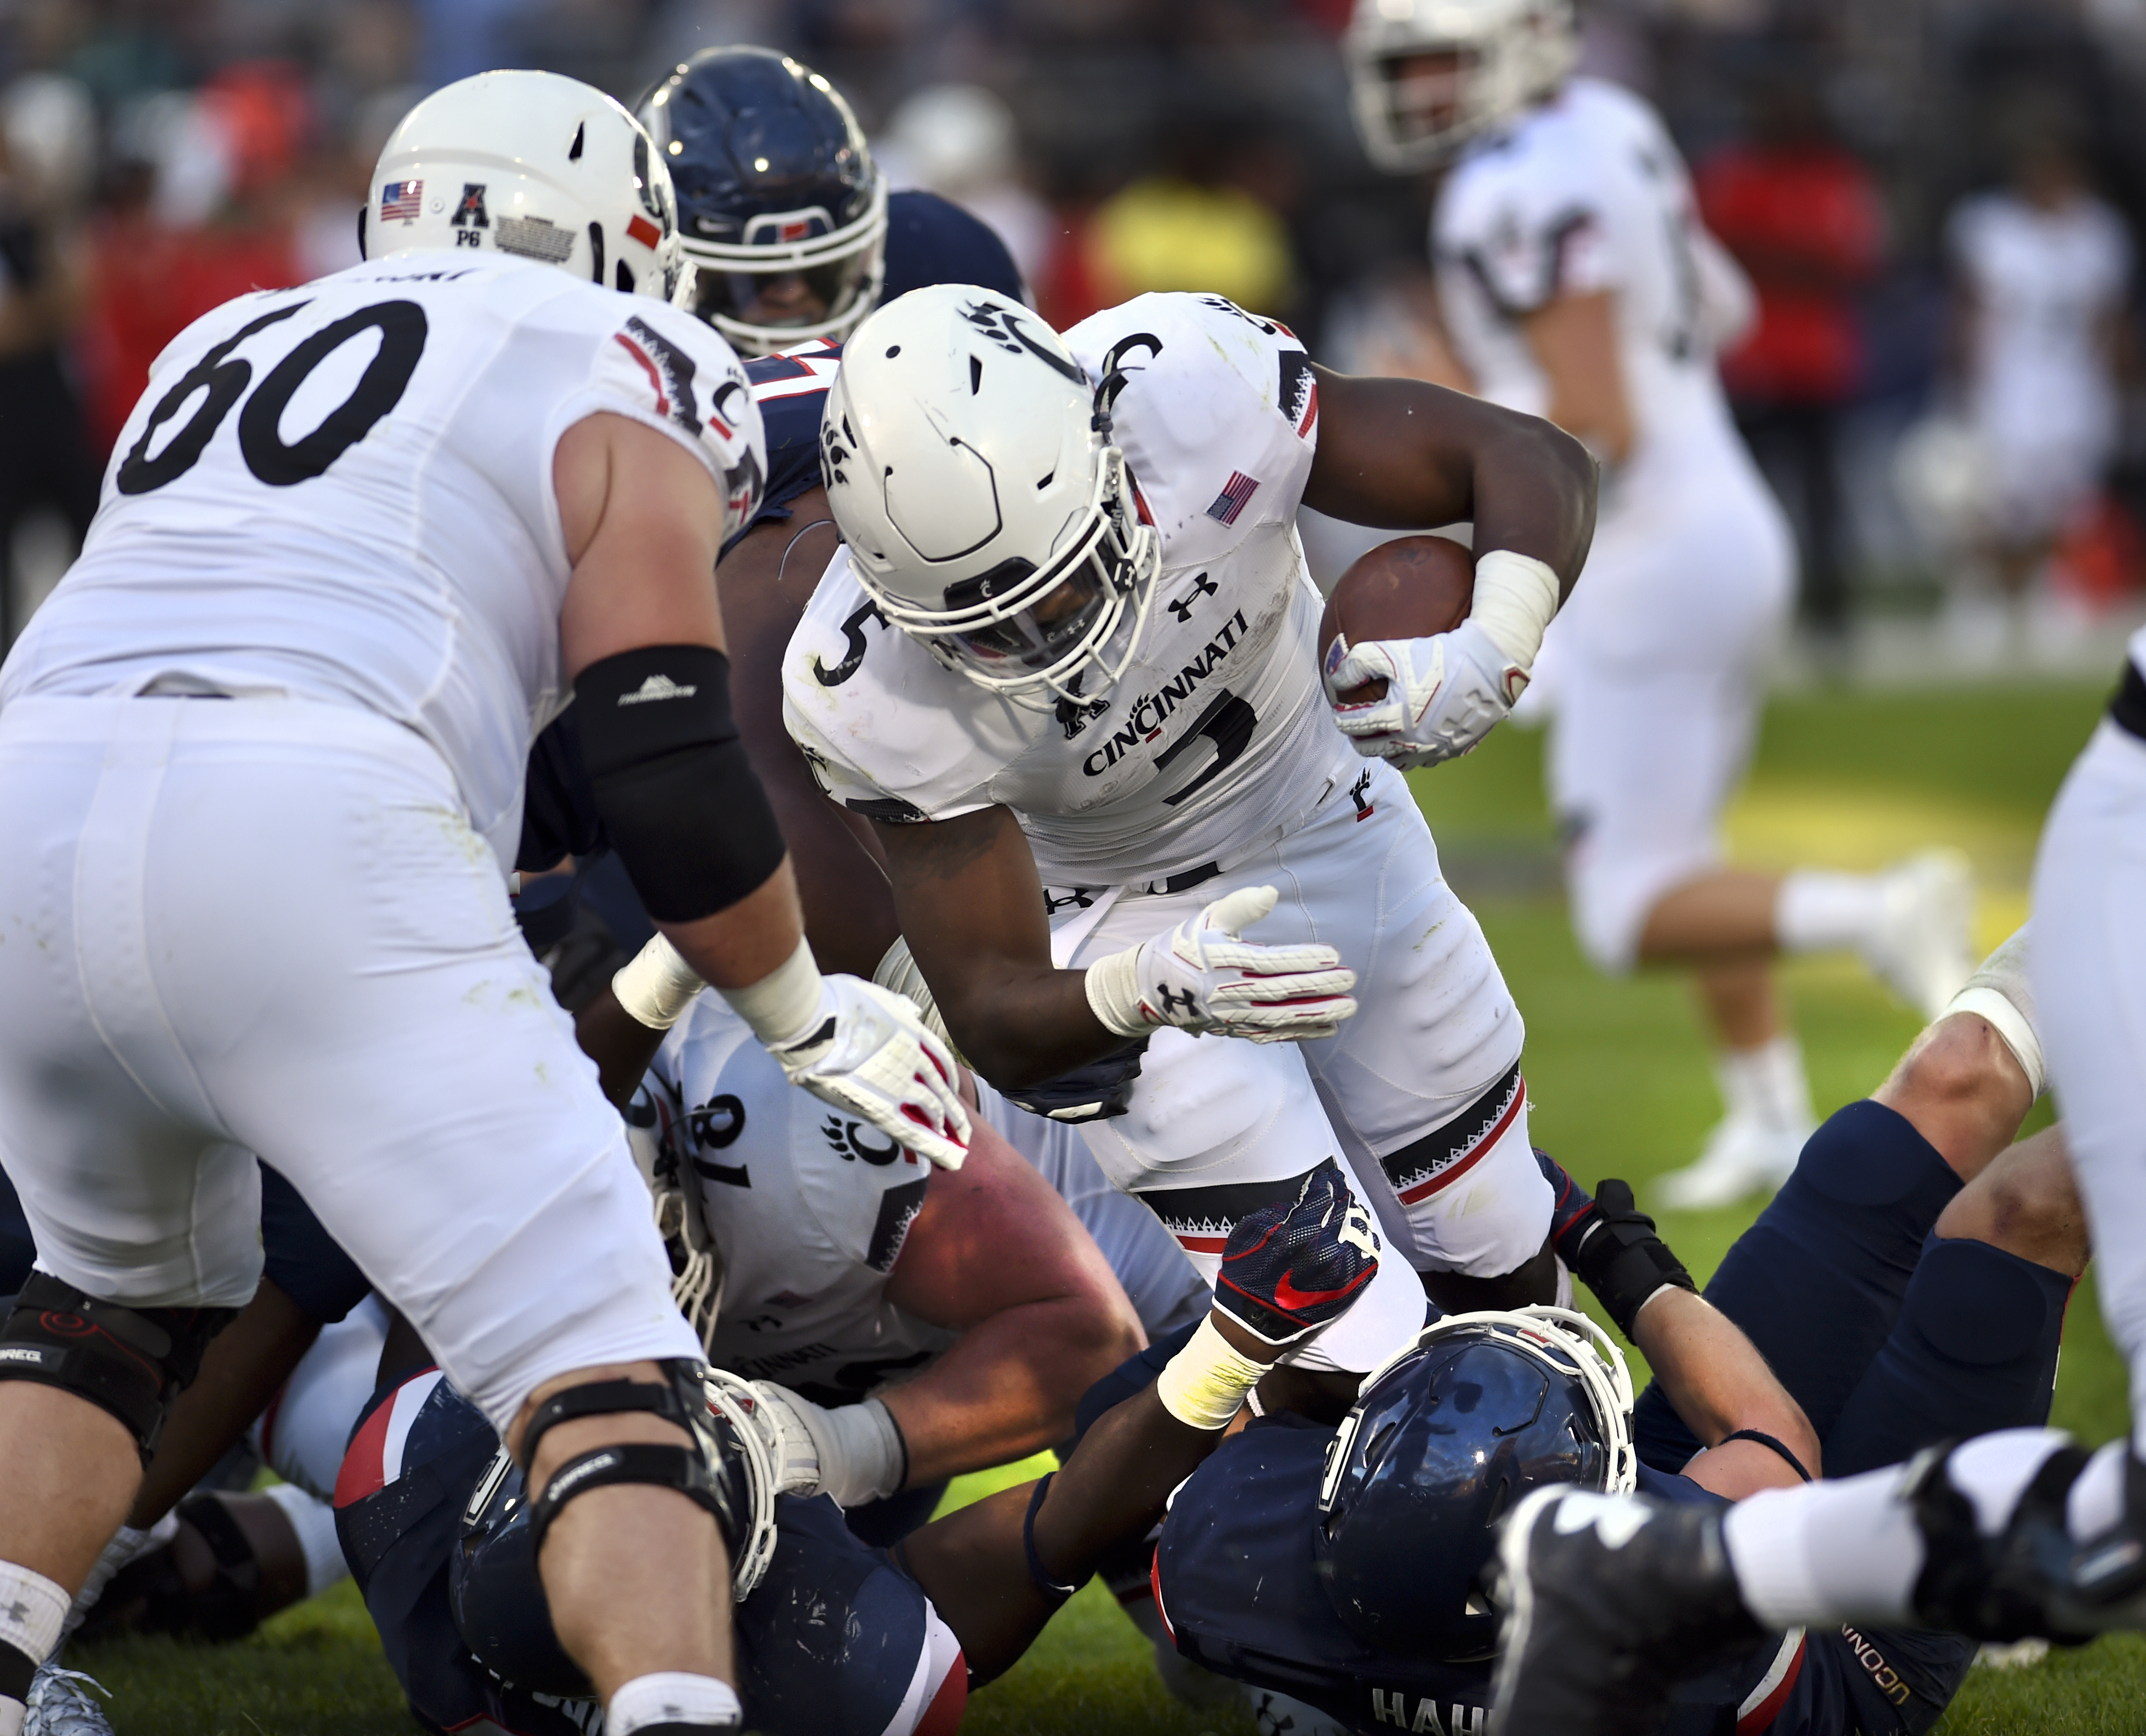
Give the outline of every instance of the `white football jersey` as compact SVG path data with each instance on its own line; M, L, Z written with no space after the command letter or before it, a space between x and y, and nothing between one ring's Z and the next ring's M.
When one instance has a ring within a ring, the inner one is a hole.
M914 1376L949 1348L960 1334L904 1312L886 1300L886 1286L926 1195L929 1166L870 1125L846 1116L788 1081L779 1065L717 994L703 992L661 1047L628 1119L654 1126L684 1178L697 1178L702 1212L720 1255L723 1287L710 1360L745 1378L772 1379L825 1406L855 1403L886 1382Z
M2060 211L2043 211L2009 193L1997 192L1963 201L1947 222L1947 247L1974 297L1969 401L1975 420L1999 451L2043 441L2080 439L2104 450L2116 435L2119 403L2107 327L2125 298L2131 268L2132 247L2121 218L2099 199L2081 197Z
M1318 401L1309 357L1291 333L1216 296L1150 293L1089 318L1064 337L1093 382L1114 352L1129 382L1115 404L1115 437L1125 453L1143 517L1158 528L1162 556L1152 607L1134 659L1116 686L1085 705L1020 706L941 666L923 644L885 625L840 551L826 572L788 647L784 670L786 721L830 795L856 811L886 820L943 820L1001 803L1018 815L1047 885L1087 887L1145 884L1229 861L1258 838L1295 821L1355 771L1355 757L1330 717L1318 681L1315 638L1321 602L1307 575L1293 523L1315 452Z
M271 693L365 707L410 727L436 747L453 771L475 828L512 862L529 744L565 702L557 621L570 571L552 482L553 451L565 429L598 411L623 415L664 432L699 458L723 490L733 523L755 510L766 466L761 423L737 357L709 327L666 304L601 288L542 264L490 253L407 257L365 264L299 288L240 297L192 325L163 352L118 441L85 550L13 649L0 676L0 704L27 694L121 696L147 690Z
M1690 486L1692 466L1714 456L1747 466L1718 377L1701 251L1704 240L1685 167L1656 113L1632 92L1597 79L1575 77L1555 97L1474 145L1440 190L1431 232L1441 304L1455 347L1484 397L1536 416L1548 409L1548 383L1528 346L1521 322L1562 296L1615 290L1621 365L1635 425L1636 446L1619 476L1619 491ZM1605 517L1622 502L1605 498Z

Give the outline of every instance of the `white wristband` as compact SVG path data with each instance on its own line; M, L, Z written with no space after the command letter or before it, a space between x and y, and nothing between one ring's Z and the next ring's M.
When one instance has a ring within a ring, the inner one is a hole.
M1136 946L1106 957L1087 967L1083 983L1090 1008L1100 1024L1115 1034L1129 1037L1145 1035L1155 1028L1140 1013L1141 1000L1137 970L1140 947Z
M1203 1319L1195 1334L1165 1367L1157 1380L1157 1394L1167 1412L1190 1427L1209 1431L1226 1428L1269 1368L1239 1354L1219 1332L1210 1314Z
M1470 618L1509 660L1524 671L1530 671L1547 626L1560 606L1560 588L1556 574L1543 561L1505 549L1485 551L1475 562L1474 596Z
M667 939L659 933L615 974L611 982L615 996L629 1015L650 1030L668 1030L679 1020L705 985Z
M755 983L736 989L719 988L718 991L746 1023L763 1045L771 1049L788 1046L801 1038L819 1011L822 995L822 977L808 944L801 936L794 951L781 966Z

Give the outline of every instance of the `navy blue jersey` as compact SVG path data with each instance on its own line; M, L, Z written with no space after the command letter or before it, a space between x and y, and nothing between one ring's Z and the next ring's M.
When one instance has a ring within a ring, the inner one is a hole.
M335 1492L338 1535L388 1659L419 1724L437 1733L497 1729L525 1736L583 1736L596 1708L590 1699L507 1684L477 1663L457 1626L452 1599L467 1512L499 1444L488 1422L432 1369L392 1383L377 1395L355 1430ZM736 1614L737 1686L749 1727L779 1736L949 1731L960 1715L964 1677L959 1653L932 1638L937 1619L916 1583L850 1534L832 1501L777 1497L779 1543L766 1575ZM533 1658L556 1646L532 1565L529 1570L527 1652ZM561 1655L555 1655L550 1670L572 1674Z
M911 190L891 196L882 305L916 288L948 283L973 283L1024 301L1026 287L1002 241L983 222L936 194ZM826 392L839 364L841 345L815 342L792 352L749 361L746 368L766 427L768 451L768 481L755 517L730 539L732 544L762 521L788 520L790 503L821 483L818 451L820 423Z

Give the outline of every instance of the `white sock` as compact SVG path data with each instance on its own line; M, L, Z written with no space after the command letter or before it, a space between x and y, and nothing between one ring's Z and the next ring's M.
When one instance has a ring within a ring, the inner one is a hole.
M1900 1492L1904 1467L1893 1466L1860 1475L1757 1494L1735 1505L1724 1520L1724 1544L1746 1605L1755 1617L1772 1626L1828 1624L1839 1622L1894 1623L1913 1619L1909 1600L1924 1562L1924 1543L1911 1508ZM1974 1504L1979 1529L1993 1536L2004 1529L2023 1493L2050 1454L2069 1442L2068 1435L2047 1429L2017 1429L1978 1437L1955 1449L1946 1461L1947 1477ZM2073 1514L2079 1514L2079 1492L2074 1488ZM2114 1509L2120 1510L2120 1479Z
M1910 1509L1899 1498L1900 1468L1891 1467L1859 1476L1764 1492L1735 1504L1723 1521L1724 1544L1746 1607L1767 1626L1828 1625L1843 1621L1888 1622L1902 1619L1923 1564L1923 1543Z
M633 1736L633 1733L649 1726L672 1723L707 1727L717 1730L737 1730L743 1724L741 1704L731 1685L716 1678L682 1672L663 1672L641 1676L626 1683L611 1698L606 1713L606 1736Z
M72 1599L55 1580L12 1563L0 1562L0 1644L26 1657L34 1664L44 1662L57 1647ZM0 1694L0 1736L19 1736L24 1710L23 1703Z
M292 1484L274 1484L263 1492L282 1509L295 1533L305 1559L307 1573L307 1598L316 1596L338 1583L349 1573L337 1535L333 1507Z
M2096 1451L2069 1492L2067 1504L2067 1529L2074 1539L2084 1542L2109 1529L2123 1517L2124 1509L2124 1469L2129 1443L2119 1439L2108 1444Z
M1774 936L1782 950L1793 953L1859 949L1879 930L1884 915L1882 881L1876 876L1813 870L1795 870L1783 877L1774 910Z
M1729 1115L1753 1120L1770 1130L1807 1135L1814 1122L1802 1050L1796 1037L1784 1032L1755 1049L1720 1050L1714 1058L1717 1078Z

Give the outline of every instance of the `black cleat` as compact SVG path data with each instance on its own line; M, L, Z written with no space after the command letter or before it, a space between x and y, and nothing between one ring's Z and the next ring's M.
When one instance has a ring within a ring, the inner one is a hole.
M1496 1599L1505 1612L1490 1736L1648 1736L1659 1727L1672 1687L1729 1649L1757 1642L1766 1631L1744 1609L1722 1541L1721 1510L1560 1487L1535 1490L1505 1520L1498 1542Z
M1911 1466L1904 1482L1924 1539L1926 1562L1912 1594L1916 1616L1930 1625L1999 1643L2039 1636L2064 1645L2084 1644L2105 1631L2146 1629L2146 1468L2134 1454L2126 1457L2124 1511L2114 1526L2084 1543L2073 1540L2066 1526L2069 1492L2091 1455L2070 1444L2053 1454L2023 1493L2004 1532L1991 1539L1981 1534L1972 1501L1953 1487L1947 1472L1949 1447L1933 1449Z

